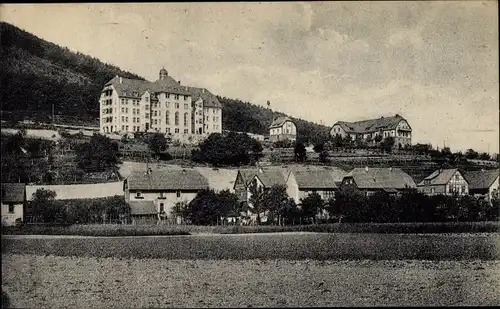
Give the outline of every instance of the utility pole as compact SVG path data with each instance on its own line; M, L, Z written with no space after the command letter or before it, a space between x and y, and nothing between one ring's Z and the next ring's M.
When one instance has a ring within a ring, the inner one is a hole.
M52 103L52 123L55 124L54 109L54 103Z

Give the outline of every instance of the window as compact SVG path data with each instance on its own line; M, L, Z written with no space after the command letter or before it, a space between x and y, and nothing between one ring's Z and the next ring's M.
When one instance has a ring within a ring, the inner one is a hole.
M122 122L125 122L125 117L123 115L121 118Z
M168 93L165 94L166 99L169 99L170 98L170 94ZM167 102L167 104L168 104L168 103Z
M145 110L149 110L149 105L145 105Z
M216 117L214 115L213 119L214 123L216 121Z
M169 102L166 102L165 104L165 108L169 108Z
M129 126L127 125L126 124L126 129L124 130L128 131L129 130Z
M164 208L164 203L160 203L160 213L163 213L165 211Z
M184 129L184 134L188 134L188 132L189 134L188 129Z
M176 126L179 125L179 112L175 112L175 124Z
M170 128L166 128L166 133L170 133Z
M175 108L179 109L177 108L179 108L179 103L177 102L175 102Z
M125 110L122 106L121 111L123 114Z
M188 98L188 96L186 94L184 97L184 100L187 100Z
M10 213L14 213L14 204L9 204L8 207L8 212Z
M209 116L206 116L206 121L209 121Z
M157 119L154 119L154 124L157 125Z
M175 94L175 100L179 100L179 94Z
M181 192L179 189L176 193L176 195L178 198L181 197Z
M166 111L166 115L165 119L166 121L166 125L169 125L170 124L169 115L169 111Z
M145 101L148 102L149 102L149 97L145 97Z
M125 117L125 122L128 122L128 117Z
M184 109L188 109L189 108L187 103L185 104L184 105Z
M464 193L465 193L465 186L461 186L461 192Z
M145 116L145 118L149 118L149 113L146 113Z
M184 113L184 126L188 126L188 113Z
M175 133L179 133L179 128L175 128Z
M160 192L159 194L159 198L165 198L164 192Z
M137 193L136 191L136 196L134 197L139 198L143 198L142 193L143 192L138 191Z
M125 112L128 113L128 108L125 108Z
M155 114L152 116L158 116L156 109L153 113Z
M460 177L457 173L455 176L455 180L458 181L460 180Z

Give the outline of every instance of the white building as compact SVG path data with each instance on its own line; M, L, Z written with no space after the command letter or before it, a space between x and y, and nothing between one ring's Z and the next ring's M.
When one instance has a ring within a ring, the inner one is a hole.
M9 226L15 225L16 221L23 221L24 211L24 205L26 198L26 187L24 183L2 183L1 188L1 217L2 225Z
M136 132L157 132L172 136L172 139L184 142L201 140L213 133L222 133L222 107L216 96L211 93L206 89L184 86L169 76L167 70L163 69L159 73L159 79L154 82L144 80L124 78L117 75L103 86L100 99L100 133L107 133L115 132L121 134Z
M286 117L279 117L273 121L269 128L269 141L273 142L281 140L285 140L287 139L292 141L296 141L297 133L296 126L290 118Z

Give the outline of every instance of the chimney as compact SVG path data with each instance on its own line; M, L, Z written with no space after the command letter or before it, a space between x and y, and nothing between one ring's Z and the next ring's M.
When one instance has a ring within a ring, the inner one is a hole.
M259 173L261 173L262 175L263 171L261 167L260 166L258 169Z
M119 77L119 82L121 85L123 81L122 77Z
M389 167L389 171L392 172L392 167Z
M182 172L183 176L184 175L187 173L185 169L183 169Z
M481 168L481 172L485 172L485 169L483 168Z
M365 166L365 173L368 172L369 169L368 166Z
M180 79L178 82L179 86L181 83Z
M205 89L202 89L202 93L205 93Z

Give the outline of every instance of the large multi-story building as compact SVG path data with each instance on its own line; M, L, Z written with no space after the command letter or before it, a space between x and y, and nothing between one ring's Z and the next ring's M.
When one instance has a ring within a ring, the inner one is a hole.
M412 130L406 119L397 114L395 116L352 122L339 121L334 124L330 131L331 136L339 135L343 137L348 136L354 140L356 137L364 139L370 139L374 140L377 135L381 136L382 138L389 137L393 137L395 141L394 146L399 149L411 144L411 140Z
M222 133L222 107L216 96L204 88L189 87L180 84L180 82L170 77L165 69L161 69L159 73L159 79L154 82L136 79L132 79L116 76L104 85L100 99L100 133L107 133L115 132L121 134L137 132L158 132L172 135L172 139L184 142L201 140L213 133Z

